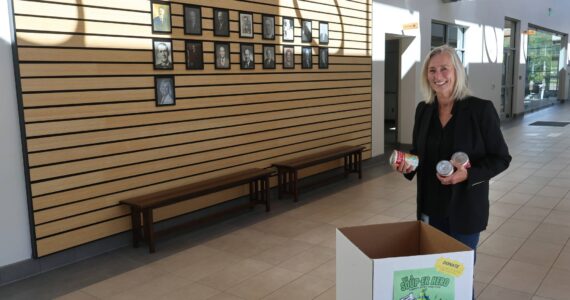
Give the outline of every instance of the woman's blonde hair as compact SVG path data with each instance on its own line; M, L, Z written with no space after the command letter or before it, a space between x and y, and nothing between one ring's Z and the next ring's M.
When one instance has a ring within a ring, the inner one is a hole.
M461 61L458 56L455 49L447 45L442 45L431 50L424 60L421 76L422 75L421 84L422 93L428 104L434 101L436 95L431 86L428 77L428 69L431 58L439 54L446 54L450 56L455 73L455 80L453 90L451 97L455 100L461 100L471 94L471 93L467 86L467 79L465 71Z

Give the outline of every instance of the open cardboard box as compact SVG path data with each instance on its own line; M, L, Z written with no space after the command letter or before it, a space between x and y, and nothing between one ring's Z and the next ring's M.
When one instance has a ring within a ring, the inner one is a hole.
M338 228L336 232L336 295L338 300L366 300L370 299L381 300L391 299L398 300L432 299L443 300L460 299L471 300L473 289L473 275L474 251L468 247L429 225L419 221Z

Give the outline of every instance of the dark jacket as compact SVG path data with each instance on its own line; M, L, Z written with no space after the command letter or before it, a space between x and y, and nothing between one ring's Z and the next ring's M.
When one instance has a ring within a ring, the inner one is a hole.
M450 227L459 233L468 234L479 232L486 229L489 216L489 180L496 175L508 168L511 160L507 146L500 129L500 123L498 115L492 102L473 97L469 97L463 100L455 102L456 107L454 141L454 152L461 151L468 154L472 166L468 170L468 179L453 186L449 214ZM426 154L426 141L429 125L433 112L437 108L435 103L429 104L422 102L417 105L413 135L413 147L411 153L418 155L419 159L419 165L416 171L405 175L410 181L414 176L416 172L435 172L435 170L422 170L422 159ZM421 176L418 176L417 185L417 206L418 220L422 211L421 205L422 201L422 183Z

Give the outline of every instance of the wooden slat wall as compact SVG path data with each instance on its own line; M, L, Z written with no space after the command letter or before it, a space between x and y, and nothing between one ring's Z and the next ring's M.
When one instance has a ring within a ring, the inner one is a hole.
M150 2L146 0L51 0L35 1L13 0L25 132L35 235L34 245L40 257L125 231L130 228L128 209L117 204L119 200L217 176L252 167L269 167L271 163L342 145L365 145L365 158L370 157L371 127L371 0L310 0L260 0L240 1L184 0L170 1L172 10L172 34L152 34ZM157 212L155 220L162 220L241 196L247 192L245 187L239 187L168 207ZM175 75L177 105L156 107L154 97L154 75ZM152 38L167 38L173 41L174 70L153 70ZM204 52L204 70L185 70L184 40L202 40ZM201 5L203 34L199 36L184 34L183 4ZM229 8L230 37L219 37L212 34L213 8ZM231 42L231 70L215 70L213 43L218 41ZM252 70L239 70L239 42L254 43L256 67ZM239 38L238 11L254 13L254 39ZM276 40L262 40L261 35L261 14L276 15ZM276 69L268 70L261 68L263 44L276 45ZM281 16L293 17L295 21L295 41L281 42ZM282 44L295 45L295 69L282 69ZM313 43L301 43L301 19L313 20ZM301 69L301 46L313 46L313 69ZM318 45L319 20L329 22L329 45ZM329 69L318 69L318 46L329 47ZM301 175L306 176L340 166L339 161L303 170Z

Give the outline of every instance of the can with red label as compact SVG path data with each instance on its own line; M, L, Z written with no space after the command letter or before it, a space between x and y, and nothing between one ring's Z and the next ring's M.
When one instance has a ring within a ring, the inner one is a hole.
M441 161L440 160L436 166L436 170L438 174L444 177L446 177L452 175L454 172L454 168L453 164L450 161L444 160Z
M460 165L463 165L465 169L470 168L471 165L470 164L469 158L467 154L463 152L457 152L452 155L451 160Z
M411 166L411 171L415 170L419 164L419 160L418 156L408 153L403 152L398 150L394 150L391 155L389 159L389 163L392 165L396 164L398 165L404 161L409 165L407 166Z

